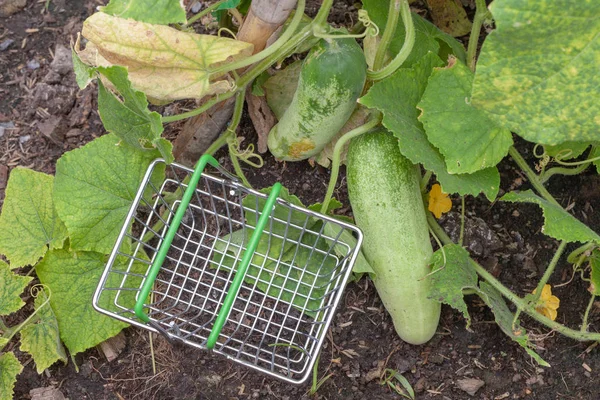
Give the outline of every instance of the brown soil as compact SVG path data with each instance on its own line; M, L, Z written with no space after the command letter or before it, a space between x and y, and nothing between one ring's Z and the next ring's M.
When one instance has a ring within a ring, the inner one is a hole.
M535 336L538 353L551 364L552 368L541 368L516 344L506 337L493 321L493 315L476 297L468 298L469 310L473 318L472 331L466 331L463 316L444 305L438 332L427 345L413 346L400 342L370 280L365 279L348 285L321 354L318 378L331 375L314 396L308 394L310 385L295 387L250 371L209 353L171 344L159 336L154 336L154 349L157 373L153 373L148 332L131 328L125 330L126 346L117 359L109 363L97 348L78 355L66 365L56 364L40 376L36 373L31 358L18 350L18 342L8 346L26 366L16 385L16 399L29 399L32 388L54 386L70 399L298 399L396 399L401 397L380 381L378 370L391 368L404 375L421 399L595 399L599 397L594 376L600 368L600 359L596 347L564 338L525 318L523 324ZM67 46L80 29L82 21L103 1L52 0L44 13L44 2L29 1L24 10L0 21L0 43L7 39L14 40L11 46L0 52L0 123L14 123L16 129L5 129L0 139L0 198L4 197L6 178L12 168L22 166L53 174L56 160L65 152L81 146L104 133L97 112L95 87L78 92L72 73L51 64L58 44ZM490 204L482 198L468 198L465 211L469 219L466 244L473 255L506 285L520 295L531 292L558 244L541 233L541 214L537 206L497 202ZM328 170L306 163L280 163L266 155L266 165L259 170L245 168L251 183L260 188L280 181L307 204L322 200L329 176ZM572 213L596 230L600 230L600 215L592 210L600 206L599 177L590 173L581 176L554 179L548 187L563 206L573 203ZM588 301L587 284L576 277L572 282L553 291L562 300L558 319L576 327ZM508 158L500 166L503 190L529 188L526 180ZM336 2L334 19L340 24L349 25L352 21L352 1ZM555 284L567 282L571 276L571 267L563 260L550 281ZM472 396L461 388L461 381L469 378L480 380L484 385ZM246 117L240 130L247 143L256 140L254 130ZM346 207L341 211L350 213L343 177L335 195ZM442 222L448 231L456 230L457 216L451 214ZM599 319L598 306L593 306L590 321L592 330L597 330ZM531 146L520 140L517 147L532 161ZM221 154L220 161L231 170L228 158ZM315 13L316 7L312 1L308 10ZM170 127L169 135L177 134L176 127ZM460 211L460 202L455 202L454 209Z

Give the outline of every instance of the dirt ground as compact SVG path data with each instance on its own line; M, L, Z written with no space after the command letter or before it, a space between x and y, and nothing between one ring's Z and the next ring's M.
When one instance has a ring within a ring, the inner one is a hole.
M292 400L304 398L327 399L399 399L398 395L380 381L378 372L387 367L398 371L410 382L419 399L600 399L595 376L600 369L599 350L589 343L578 343L542 328L527 318L522 324L535 335L538 353L551 364L551 368L540 368L520 347L505 336L493 321L493 315L476 297L469 298L469 310L473 318L471 331L465 330L465 321L459 313L444 305L438 332L430 342L421 346L407 345L399 340L371 282L367 278L348 285L321 354L318 377L332 374L314 396L309 395L310 384L295 387L250 371L209 353L170 344L160 336L154 336L154 349L157 373L153 374L148 332L133 328L125 329L125 347L116 360L109 362L97 348L77 355L66 365L56 364L41 375L37 374L29 356L19 351L16 342L8 346L26 367L16 383L15 399L31 399L31 389L54 386L68 399L265 399ZM35 1L29 0L24 9L9 17L0 19L0 199L12 167L21 166L52 174L56 160L65 152L81 146L104 132L97 111L95 86L79 92L69 66L56 57L76 36L82 22L103 1L65 0ZM557 243L541 234L541 214L536 206L496 202L491 204L481 198L469 198L466 203L467 231L466 243L473 256L511 289L522 296L532 290L557 247ZM259 170L245 168L251 183L260 188L280 181L307 204L322 200L329 177L329 170L304 162L283 164L266 155L266 165ZM553 178L548 188L563 206L572 205L571 212L595 230L600 232L600 214L593 210L600 207L600 176L589 172L579 177ZM587 284L576 277L570 284L571 268L563 259L550 281L554 285L565 284L552 290L561 300L558 319L576 328L588 301ZM503 190L530 188L509 158L500 165ZM350 24L353 1L338 1L333 18L340 24ZM249 143L257 138L247 116L241 125L241 134ZM590 318L591 330L597 330L600 325L600 303L593 307ZM449 232L457 228L458 214L450 214L442 222ZM336 194L350 213L343 177ZM532 163L531 145L517 140L517 147ZM472 395L464 388L467 379L482 386ZM167 135L177 135L176 125L168 128ZM317 7L313 1L308 9L313 14ZM454 202L454 210L460 213L460 202ZM229 166L227 157L221 155L220 161Z

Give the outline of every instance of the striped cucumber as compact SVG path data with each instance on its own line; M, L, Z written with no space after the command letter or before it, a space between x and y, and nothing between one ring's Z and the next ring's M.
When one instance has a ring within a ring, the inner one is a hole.
M277 124L273 127L268 136L268 147L272 154L280 160L295 161L306 159L317 154L328 144L349 118L356 106L356 102L362 91L366 78L366 63L363 51L353 38L342 38L340 39L322 39L312 49L304 61L301 70L297 88L291 103Z

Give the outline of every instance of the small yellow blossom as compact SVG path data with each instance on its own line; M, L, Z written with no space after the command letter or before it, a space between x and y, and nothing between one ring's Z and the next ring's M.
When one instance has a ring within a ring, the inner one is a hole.
M541 295L539 299L536 307L536 311L541 314L554 321L557 316L557 310L560 304L560 299L556 296L552 295L551 286L550 284L547 284L543 287ZM535 294L537 290L533 290L533 294Z
M442 192L440 184L435 183L432 187L429 193L429 199L428 210L434 214L436 218L440 218L443 213L450 211L452 204L448 194Z

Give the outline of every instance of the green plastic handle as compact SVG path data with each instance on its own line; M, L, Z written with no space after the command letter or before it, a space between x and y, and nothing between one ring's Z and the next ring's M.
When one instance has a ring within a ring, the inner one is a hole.
M145 302L151 291L155 280L161 268L184 215L200 180L203 171L208 164L218 168L219 164L211 155L205 154L199 160L194 170L187 188L183 194L182 199L164 239L159 248L156 256L142 287L138 298L134 307L135 315L141 320L147 323L151 321L144 311Z
M244 253L241 260L237 271L221 307L207 341L206 347L210 350L214 348L222 329L229 315L234 302L238 294L242 282L252 258L260 240L261 235L265 228L282 186L280 183L275 183L272 188L255 228L249 240L247 248Z

